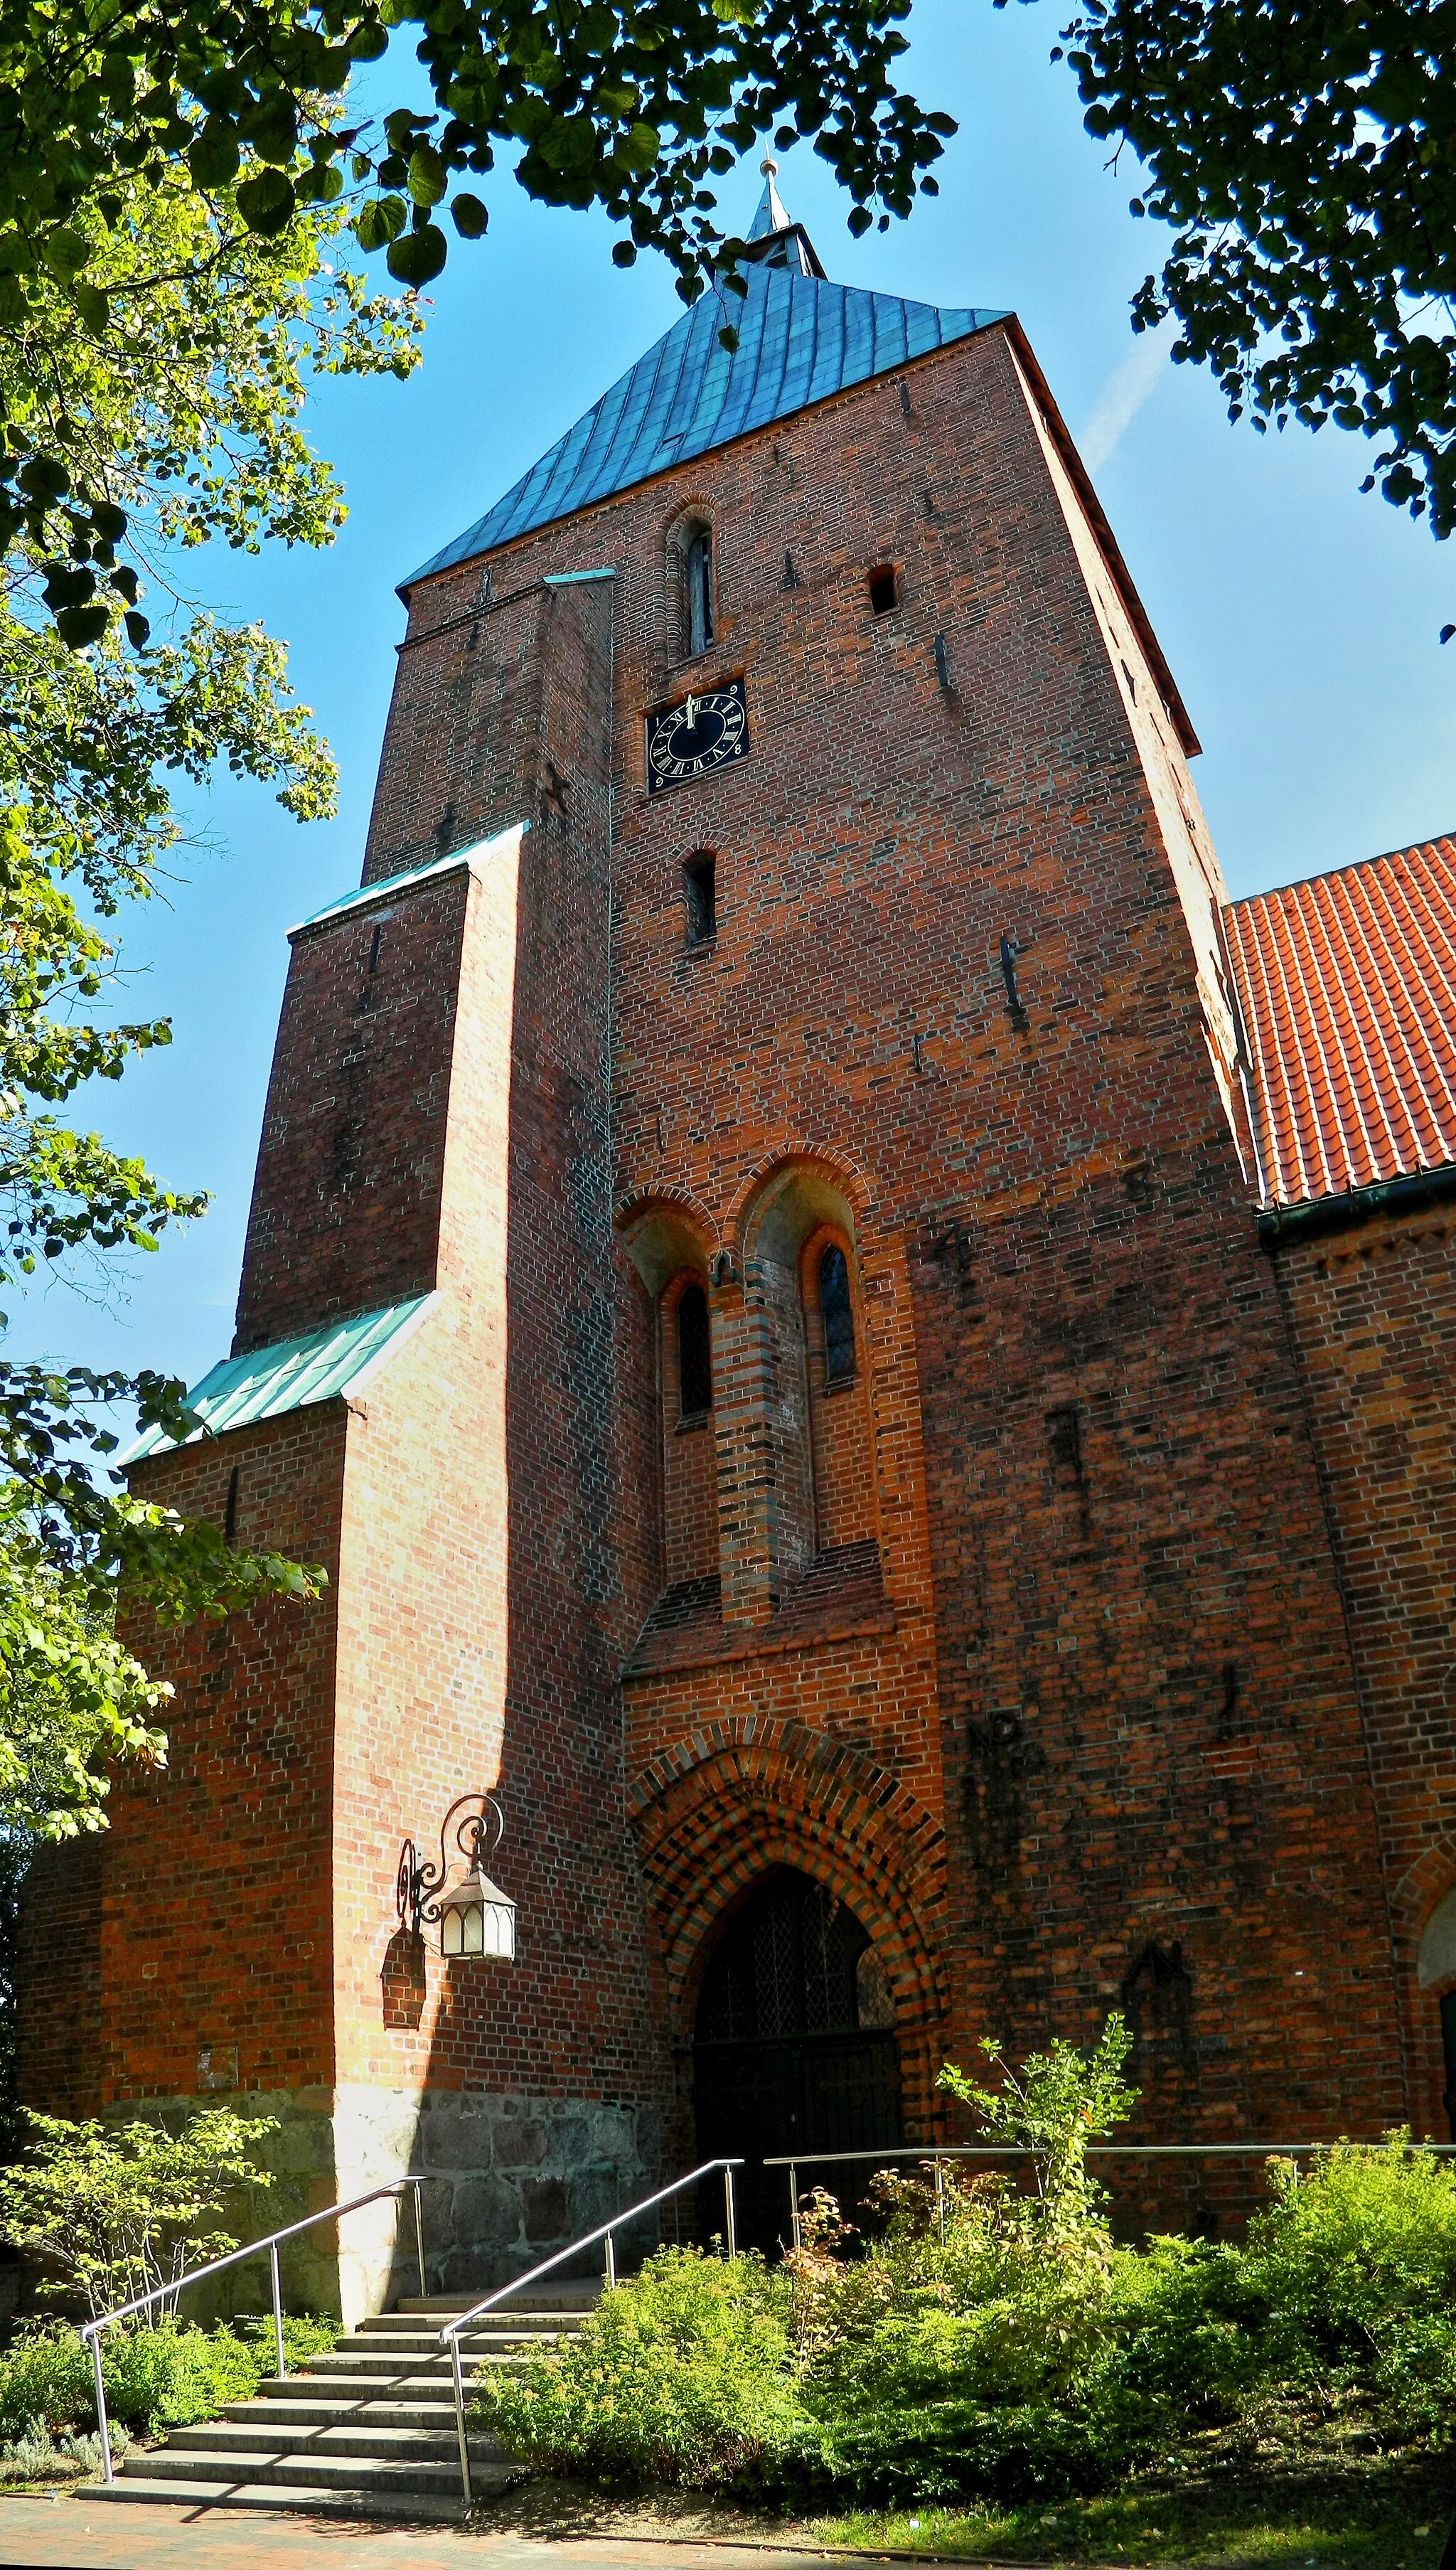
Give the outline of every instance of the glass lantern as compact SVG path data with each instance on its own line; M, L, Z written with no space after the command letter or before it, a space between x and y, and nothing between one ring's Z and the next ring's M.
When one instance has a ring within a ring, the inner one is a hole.
M441 1951L444 1956L488 1955L511 1960L515 1955L516 1904L475 1866L462 1884L441 1897L438 1906L441 1928Z

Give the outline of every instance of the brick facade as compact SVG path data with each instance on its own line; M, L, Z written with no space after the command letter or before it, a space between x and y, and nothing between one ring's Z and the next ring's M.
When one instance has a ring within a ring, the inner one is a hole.
M144 1467L147 1491L216 1513L238 1465L242 1532L329 1563L326 1599L164 1646L179 1687L170 1775L121 1789L106 1860L97 2099L193 2094L199 2049L236 2042L239 2088L318 2099L319 2177L349 2188L436 2152L432 2252L440 2276L501 2272L692 2152L693 2011L712 1939L775 1865L828 1884L869 1931L894 2000L910 2137L938 2129L933 2070L992 2026L1018 2047L1131 2011L1148 2135L1193 2140L1365 2131L1433 2108L1430 2002L1416 2034L1408 1905L1456 1880L1450 1813L1437 1808L1452 1521L1445 1415L1418 1353L1446 1308L1434 1234L1350 1272L1265 1249L1220 915L1226 896L1187 766L1194 736L1024 340L1007 321L840 393L413 587L359 903L296 937L239 1298L239 1350L424 1291L439 1301L359 1405L327 1404ZM470 1786L498 1789L510 1822L497 1869L521 1907L517 1963L406 1951L390 1903L397 1846ZM712 777L647 795L643 715L689 690L743 678L751 754ZM683 528L713 529L718 639L686 665L676 583ZM682 1423L675 1304L688 1284L708 1293L712 1414ZM1414 1443L1376 1424L1359 1364L1386 1294ZM818 1278L830 1243L850 1261L856 1363L830 1383ZM362 2228L348 2301L379 2300L390 2270L385 2222ZM716 932L689 937L683 867L715 855ZM868 573L893 565L898 603L877 616ZM35 2035L31 2093L63 2077Z
M1422 1941L1438 1910L1456 1893L1456 1270L1452 1256L1453 1216L1436 1212L1379 1216L1302 1241L1295 1233L1279 1243L1274 1257L1302 1371L1364 1714L1370 1778L1381 1843L1406 2082L1405 2112L1416 2129L1444 2137L1450 2074L1443 2051L1438 1999L1456 1985L1456 1939L1449 1963L1422 1973Z

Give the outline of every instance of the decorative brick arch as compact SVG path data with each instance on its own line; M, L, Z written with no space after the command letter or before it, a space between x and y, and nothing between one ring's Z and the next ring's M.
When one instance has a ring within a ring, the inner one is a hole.
M686 1188L670 1185L632 1195L618 1205L613 1218L618 1240L655 1302L669 1279L683 1268L696 1267L706 1276L720 1240L719 1228L708 1208Z
M896 2005L910 2131L929 2138L935 2123L934 2081L947 2001L936 1959L945 1890L944 1832L908 1787L861 1752L791 1720L743 1715L712 1721L664 1750L634 1780L627 1798L656 1930L674 2041L688 2045L701 1976L715 1926L751 1886L777 1865L790 1866L828 1887L852 1909L879 1947Z
M790 1136L759 1160L739 1182L721 1220L723 1239L739 1255L746 1254L754 1232L758 1207L772 1190L776 1179L818 1172L843 1194L858 1223L870 1214L875 1202L874 1184L862 1167L841 1149L805 1136Z

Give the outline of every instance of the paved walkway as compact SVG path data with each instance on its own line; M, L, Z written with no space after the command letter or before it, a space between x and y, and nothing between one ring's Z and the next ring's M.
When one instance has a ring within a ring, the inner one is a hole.
M0 2498L0 2570L801 2570L828 2555L703 2543L651 2541L608 2535L549 2539L508 2531L473 2534L437 2527L399 2528L348 2521L200 2510L193 2506L88 2504L85 2500L16 2496Z

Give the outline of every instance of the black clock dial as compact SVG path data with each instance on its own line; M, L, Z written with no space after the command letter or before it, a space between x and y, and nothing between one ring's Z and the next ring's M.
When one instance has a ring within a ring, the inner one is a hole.
M727 685L691 695L674 706L654 712L647 719L647 765L649 793L705 775L747 753L748 733L744 684L740 678Z

